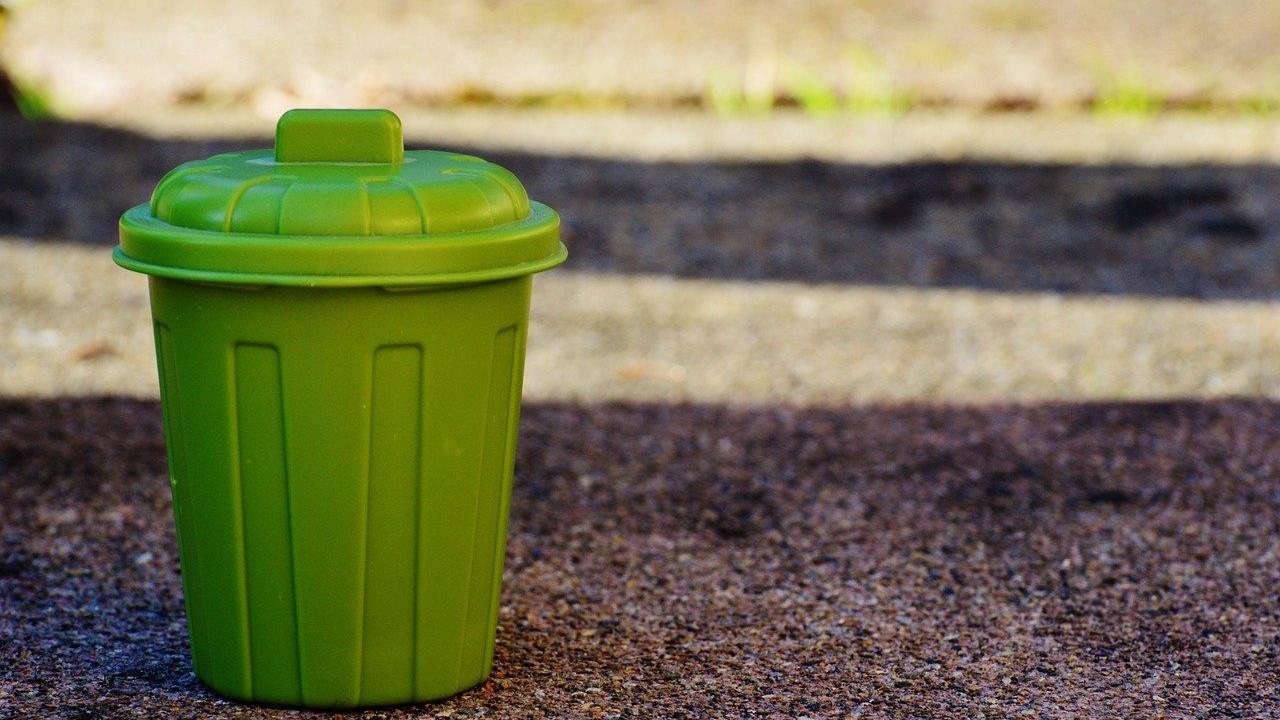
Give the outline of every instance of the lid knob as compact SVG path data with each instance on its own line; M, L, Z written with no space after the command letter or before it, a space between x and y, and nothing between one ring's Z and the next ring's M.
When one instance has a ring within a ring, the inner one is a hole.
M397 115L386 109L296 109L285 112L279 119L276 130L275 159L279 162L344 162L390 164L403 162L404 156L401 123Z

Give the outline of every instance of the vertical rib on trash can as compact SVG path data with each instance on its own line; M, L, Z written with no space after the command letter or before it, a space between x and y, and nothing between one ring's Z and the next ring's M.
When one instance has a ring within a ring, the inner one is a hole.
M296 607L293 586L293 556L280 361L278 349L273 345L237 344L234 349L239 470L243 513L243 535L252 691L259 696L286 699L300 696Z
M374 351L372 387L367 546L371 550L366 558L361 685L361 702L380 703L413 696L417 628L415 612L417 557L417 536L420 531L418 479L420 475L423 351L420 345L385 345ZM403 548L403 552L385 552L380 548Z

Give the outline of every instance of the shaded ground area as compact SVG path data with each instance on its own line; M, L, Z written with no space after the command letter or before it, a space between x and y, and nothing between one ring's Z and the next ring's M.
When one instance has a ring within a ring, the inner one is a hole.
M967 408L749 409L676 405L533 405L525 415L494 680L446 705L392 710L368 717L440 716L484 717L927 716L1148 717L1260 717L1280 704L1280 615L1273 594L1280 581L1280 404L1254 401ZM288 712L226 704L198 686L189 669L156 403L113 399L0 402L0 527L0 717L281 717Z
M1131 166L1011 165L975 162L862 165L811 161L768 163L697 162L652 163L501 152L486 154L517 172L535 197L556 207L565 218L565 239L571 250L568 268L690 277L772 279L920 286L1225 297L1271 298L1280 294L1280 172L1275 166ZM119 213L146 198L162 174L183 161L223 150L271 144L269 140L211 141L159 140L89 125L52 123L31 125L13 116L0 117L0 234L112 244Z

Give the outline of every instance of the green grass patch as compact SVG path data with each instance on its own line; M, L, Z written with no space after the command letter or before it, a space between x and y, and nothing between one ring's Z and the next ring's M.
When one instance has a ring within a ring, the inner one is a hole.
M58 115L48 94L40 91L30 85L20 84L11 80L9 90L14 103L20 114L28 120L41 121L56 119Z
M841 110L841 99L834 85L812 70L799 64L790 64L782 74L782 92L805 113L812 116L823 117L835 114Z
M827 117L839 114L869 115L874 114L899 114L909 111L917 104L910 94L896 87L884 63L870 51L860 46L850 46L843 58L847 81L843 88L815 69L794 61L784 61L775 83L750 82L747 69L720 69L710 74L705 85L703 104L717 115L728 116L746 113L766 113L781 107L797 107L805 114L816 117Z
M897 88L883 61L868 49L860 45L850 45L845 49L844 58L849 78L845 96L846 109L855 114L901 114L907 112L916 104L910 94Z
M1118 68L1099 61L1094 63L1093 74L1096 91L1090 110L1099 116L1126 116L1147 118L1156 115L1166 108L1166 99L1163 93L1146 81L1140 69L1135 66Z

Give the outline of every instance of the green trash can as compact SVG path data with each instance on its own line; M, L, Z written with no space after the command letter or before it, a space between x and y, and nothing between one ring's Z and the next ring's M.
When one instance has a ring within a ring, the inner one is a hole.
M476 157L437 151L404 151L398 117L386 110L294 110L280 117L274 150L226 153L177 167L159 183L149 204L132 208L122 216L115 262L148 275L183 583L195 672L212 689L236 699L310 707L347 707L442 699L484 681L491 667L520 402L532 274L560 264L566 256L555 211L530 200L514 174Z

